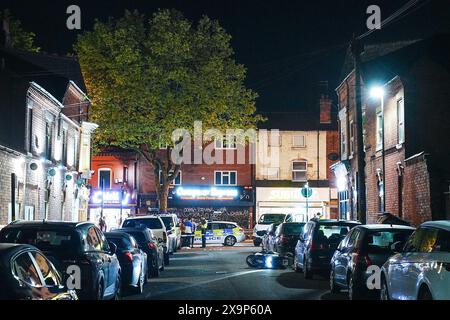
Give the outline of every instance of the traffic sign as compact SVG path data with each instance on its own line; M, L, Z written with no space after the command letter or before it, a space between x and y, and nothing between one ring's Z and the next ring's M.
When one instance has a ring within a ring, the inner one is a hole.
M307 187L309 188L307 188L305 187L301 189L301 193L304 198L308 198L312 196L313 191L312 188Z

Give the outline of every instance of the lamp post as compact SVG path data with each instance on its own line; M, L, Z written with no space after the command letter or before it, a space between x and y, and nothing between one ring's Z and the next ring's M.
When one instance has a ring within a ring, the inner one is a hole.
M385 178L385 137L384 132L385 134L384 125L385 127L384 120L384 98L385 92L383 88L384 87L377 86L373 87L370 91L370 96L374 98L379 98L381 102L381 124L382 138L381 136L382 144L381 148L382 150L382 185L383 187L382 192L383 198L382 209L383 213L386 212L386 201Z

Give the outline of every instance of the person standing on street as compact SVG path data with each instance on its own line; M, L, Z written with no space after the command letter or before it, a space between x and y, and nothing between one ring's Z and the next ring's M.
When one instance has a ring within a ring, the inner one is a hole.
M204 219L202 219L200 226L201 230L202 240L202 248L206 248L206 237L207 225L207 221Z
M195 231L194 229L194 225L192 221L192 217L189 217L187 221L184 223L185 227L185 232L188 240L187 242L187 246L189 247L193 247L194 237Z

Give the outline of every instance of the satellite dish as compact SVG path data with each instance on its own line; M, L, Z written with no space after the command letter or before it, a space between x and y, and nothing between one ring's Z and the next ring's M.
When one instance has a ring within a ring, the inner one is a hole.
M34 171L37 170L38 166L37 163L33 162L32 163L31 162L29 166L30 168L30 169Z

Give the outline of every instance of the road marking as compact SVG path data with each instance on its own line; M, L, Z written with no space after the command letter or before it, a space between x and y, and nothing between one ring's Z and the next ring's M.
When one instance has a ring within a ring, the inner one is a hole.
M149 292L145 297L147 300L151 297L156 297L165 294L172 293L178 291L183 290L194 287L206 285L211 283L228 279L244 275L261 272L268 271L267 269L257 269L259 270L243 271L227 275L222 277L209 280L193 284L187 285L186 285L182 287L175 288L158 293L152 296L152 292Z

